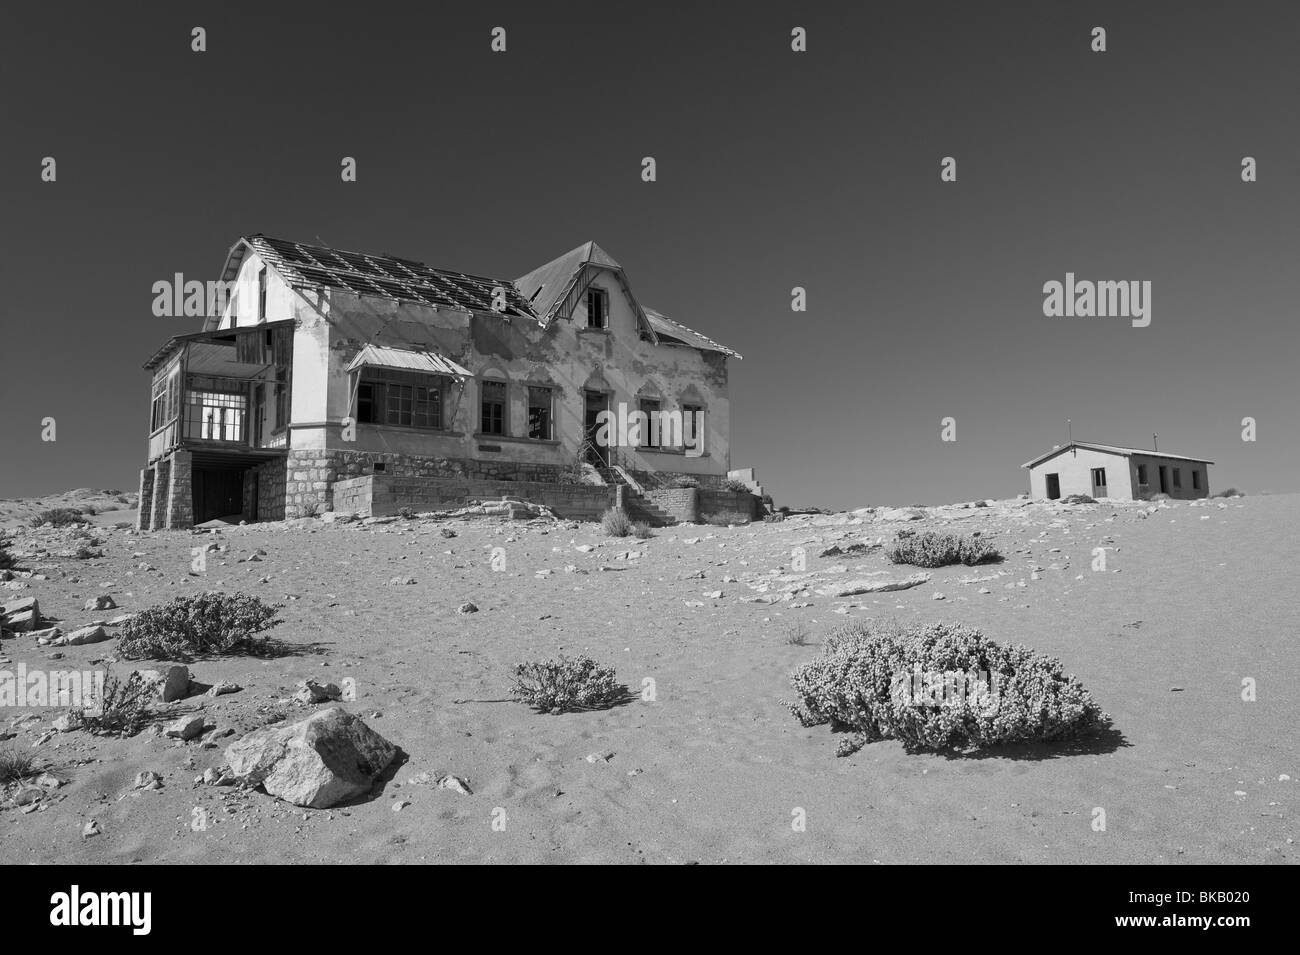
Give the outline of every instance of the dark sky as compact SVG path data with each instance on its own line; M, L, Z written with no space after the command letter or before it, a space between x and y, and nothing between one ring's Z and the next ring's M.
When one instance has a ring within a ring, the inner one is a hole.
M850 506L1011 496L1028 486L1020 464L1063 440L1068 416L1079 439L1163 449L1212 459L1211 488L1295 490L1300 463L1296 299L1300 229L1299 3L623 3L601 3L329 4L7 4L0 16L0 324L0 497L46 493L84 486L134 489L146 449L149 380L140 365L168 335L196 330L192 320L153 318L151 284L174 274L215 279L228 247L246 232L398 255L483 274L513 278L591 238L622 262L641 301L745 354L731 369L733 467L754 466L779 503ZM1043 316L1043 284L1069 272L1091 280L1150 280L1153 322ZM809 52L790 52L791 27L808 28ZM939 182L941 157L957 157L958 182ZM341 157L357 157L359 182L340 181ZM808 288L808 312L790 311L791 287ZM1108 52L1090 52L1090 29L1106 26ZM40 182L41 157L57 158L57 183ZM190 52L190 29L207 28L208 52ZM507 28L507 53L490 52L490 29ZM1241 182L1241 158L1257 158L1259 182ZM658 182L640 181L641 157L657 158ZM1258 442L1240 440L1244 416L1258 419ZM39 440L43 417L57 419L57 442ZM943 417L956 418L956 442L939 440Z

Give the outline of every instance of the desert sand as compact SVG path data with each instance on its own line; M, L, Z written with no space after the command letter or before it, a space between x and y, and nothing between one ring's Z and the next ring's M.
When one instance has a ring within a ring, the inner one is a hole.
M772 524L661 527L650 540L610 539L594 523L402 520L327 524L318 519L222 528L218 532L137 534L111 524L133 518L127 510L96 518L102 558L67 559L69 532L9 522L21 573L4 583L4 600L32 595L64 631L203 590L244 591L284 605L272 636L294 651L274 658L223 657L190 662L195 681L240 683L242 692L159 705L160 721L201 709L215 728L186 744L147 731L127 740L51 730L59 708L0 711L0 747L22 747L62 783L32 808L0 803L0 861L7 863L446 863L535 862L650 863L1294 863L1300 661L1294 575L1300 495L1153 504L1042 505L1019 501L924 509L916 522L884 521L882 510L794 517ZM962 756L908 753L889 740L839 759L827 727L802 728L782 705L791 671L846 619L893 615L904 621L955 620L1058 657L1113 718L1113 733L1086 742ZM298 680L355 680L356 699L342 704L403 751L367 798L327 810L300 809L257 791L195 783L205 769L222 766L224 747L250 729L319 709L286 702ZM821 558L829 546L888 541L900 526L992 533L1007 559L995 565L935 569L927 582L907 590L842 598L817 592L851 580L905 578L917 568L891 566L877 548ZM609 710L550 716L505 699L512 664L565 652L611 665L639 698ZM95 669L112 656L116 641L51 649L22 633L0 643L0 668ZM469 795L411 780L451 772L469 782ZM191 575L191 548L217 543L203 574ZM85 612L86 598L110 594L121 610ZM159 773L161 789L134 789L139 772ZM1093 548L1107 546L1105 571L1093 570ZM793 571L795 547L805 548L807 571ZM1257 681L1257 700L1242 700L1245 678ZM114 662L115 674L157 664ZM504 568L492 569L492 549L502 548Z

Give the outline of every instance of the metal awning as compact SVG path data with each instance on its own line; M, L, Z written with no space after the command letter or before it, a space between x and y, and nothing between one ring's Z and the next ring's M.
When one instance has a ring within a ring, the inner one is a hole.
M352 372L364 365L429 374L452 376L459 379L472 378L472 373L453 361L430 351L403 349L371 344L365 346L347 366L347 371Z

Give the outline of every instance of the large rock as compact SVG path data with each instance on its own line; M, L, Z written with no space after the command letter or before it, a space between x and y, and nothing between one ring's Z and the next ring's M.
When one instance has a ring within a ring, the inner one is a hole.
M7 602L0 606L0 624L5 629L18 632L26 632L38 629L41 619L38 600L34 597L27 597Z
M166 671L146 670L137 671L142 681L155 689L158 698L165 703L185 698L188 694L191 681L188 666L176 664L168 667Z
M816 592L824 596L845 597L874 593L898 591L912 588L928 582L932 576L927 573L918 573L902 579L855 580L818 589Z
M317 712L304 720L285 728L256 730L228 747L225 754L232 774L249 786L263 785L267 793L299 806L326 808L369 792L375 779L396 756L396 747L371 729L359 718L338 706Z

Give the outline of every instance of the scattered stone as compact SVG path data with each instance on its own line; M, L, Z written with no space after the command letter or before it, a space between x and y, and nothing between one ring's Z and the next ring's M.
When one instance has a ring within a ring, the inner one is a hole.
M29 632L39 628L41 617L38 600L34 597L27 597L7 602L0 606L0 628L16 632Z
M932 579L929 573L917 573L906 578L895 580L888 579L874 580L861 579L818 589L817 592L823 596L846 597L872 593L889 592L909 589L925 583Z
M223 695L231 694L242 691L243 687L236 683L228 681L222 680L210 687L207 693L208 696L215 697Z
M416 579L413 577L405 577L395 576L389 580L389 584L393 586L400 586L413 585L417 583Z
M303 680L298 682L293 698L296 702L309 705L330 701L336 701L341 699L341 690L335 683L327 683L323 684L313 680Z
M133 788L137 790L159 790L163 788L163 781L161 775L153 771L142 771L136 775Z
M438 788L446 789L457 792L463 795L472 795L472 791L469 786L466 780L453 774L446 774L438 777L436 784Z
M137 671L142 681L155 687L158 699L164 702L169 702L185 698L188 694L191 681L188 666L176 664L171 666L164 672L157 670L147 670Z
M118 609L118 606L110 595L104 594L88 599L83 606L83 610L89 612L104 610Z
M457 613L464 615L478 612L479 608L472 602L466 602L458 607Z
M86 822L82 829L82 838L88 838L102 834L102 829L96 820L92 819Z
M299 806L325 808L369 792L375 779L391 762L397 751L394 745L372 730L359 718L336 706L320 711L304 720L285 728L256 730L229 746L226 755L232 775L249 786L261 785L268 794Z
M188 741L197 737L202 734L205 728L204 717L200 714L190 714L176 719L165 728L164 733L167 737Z
M51 725L57 732L62 733L71 732L81 728L84 722L80 714L74 711L71 711L53 720Z
M110 639L110 634L104 626L98 624L77 629L66 635L49 642L49 645L67 646L91 644Z

